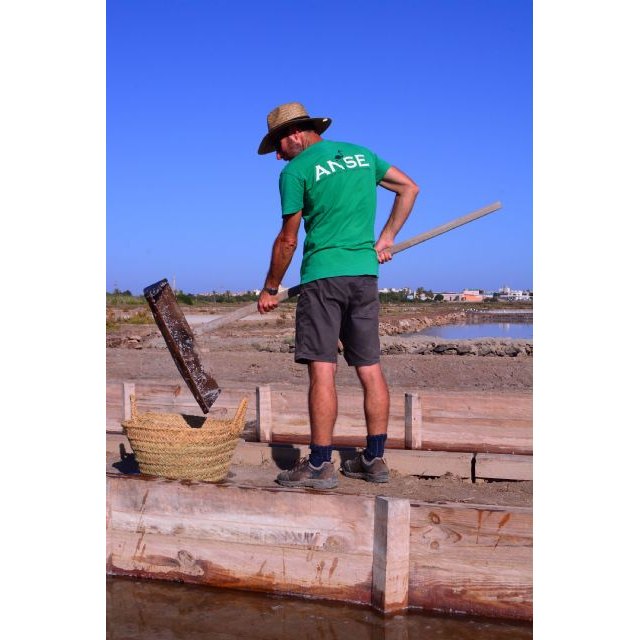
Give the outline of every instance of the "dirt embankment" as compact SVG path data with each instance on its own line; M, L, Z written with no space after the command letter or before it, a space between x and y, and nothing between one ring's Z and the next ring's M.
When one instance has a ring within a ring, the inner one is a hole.
M463 321L469 311L442 305L425 305L418 312L404 305L390 305L383 308L381 314L381 335L382 365L390 385L403 388L420 388L510 390L532 389L533 345L531 340L478 339L452 341L414 334L423 328ZM198 341L207 367L221 380L241 381L259 384L272 383L306 384L306 369L293 361L295 306L284 303L277 311L264 316L257 314L218 329L213 333L198 335ZM177 371L160 333L154 324L121 324L107 334L107 375L111 379L139 378L174 379ZM339 357L338 384L359 385L355 375ZM186 309L187 317L227 313L229 308ZM191 324L197 332L198 322ZM128 310L132 316L138 310Z

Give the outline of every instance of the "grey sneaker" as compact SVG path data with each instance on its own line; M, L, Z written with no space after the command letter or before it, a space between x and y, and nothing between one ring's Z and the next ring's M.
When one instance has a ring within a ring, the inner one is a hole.
M321 466L317 468L310 464L308 456L298 461L294 467L290 470L281 472L276 478L276 482L283 486L290 487L309 487L317 489L331 489L337 486L338 482L337 475L335 471L333 463L325 461Z
M389 481L389 470L387 465L383 458L377 457L368 463L364 457L363 452L359 452L356 458L344 462L341 468L342 473L349 478L363 479L370 482L379 483L385 483Z

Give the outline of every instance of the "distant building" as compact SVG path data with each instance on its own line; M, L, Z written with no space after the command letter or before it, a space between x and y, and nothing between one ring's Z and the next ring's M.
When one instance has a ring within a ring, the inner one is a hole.
M485 295L480 293L480 290L471 290L465 289L460 296L460 301L465 302L473 302L480 303L484 301Z
M505 286L498 290L498 296L499 300L508 301L530 301L532 298L531 291L516 290L512 290L511 288Z
M443 297L443 301L450 302L455 302L460 301L460 296L462 295L458 292L439 292Z

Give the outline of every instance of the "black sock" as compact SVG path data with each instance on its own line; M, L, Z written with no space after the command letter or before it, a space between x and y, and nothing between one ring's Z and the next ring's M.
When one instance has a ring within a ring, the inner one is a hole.
M310 449L311 453L309 457L309 462L315 467L319 467L326 461L331 461L333 446L331 445L325 446L321 446L313 444L310 444Z
M385 442L387 438L387 434L381 434L373 436L366 436L367 445L363 454L365 459L369 462L376 457L382 458L384 454L384 450Z

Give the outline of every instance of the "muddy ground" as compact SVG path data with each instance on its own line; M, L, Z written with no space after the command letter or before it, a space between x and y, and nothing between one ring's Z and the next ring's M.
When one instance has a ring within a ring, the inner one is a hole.
M390 387L403 391L432 389L451 390L485 390L493 392L533 391L533 358L531 341L514 349L491 350L504 355L458 355L451 349L440 354L420 353L421 347L432 339L412 333L432 325L464 320L465 311L446 305L424 305L417 310L388 305L381 312L382 365ZM198 333L206 320L229 311L229 307L185 308L185 314L196 334L206 369L214 375L220 386L275 384L305 388L307 380L306 368L293 362L294 305L287 304L265 317L255 314L209 333ZM533 482L496 482L474 483L454 477L430 479L394 474L390 483L380 486L341 477L338 492L385 495L440 502L446 501L517 506L532 506ZM170 382L180 380L176 367L155 324L123 324L111 325L107 333L106 372L107 380L151 379ZM271 462L259 467L233 468L231 480L256 486L273 485L273 478L278 470ZM338 386L359 386L357 377L340 356L337 378ZM138 309L108 311L111 320L134 314Z

